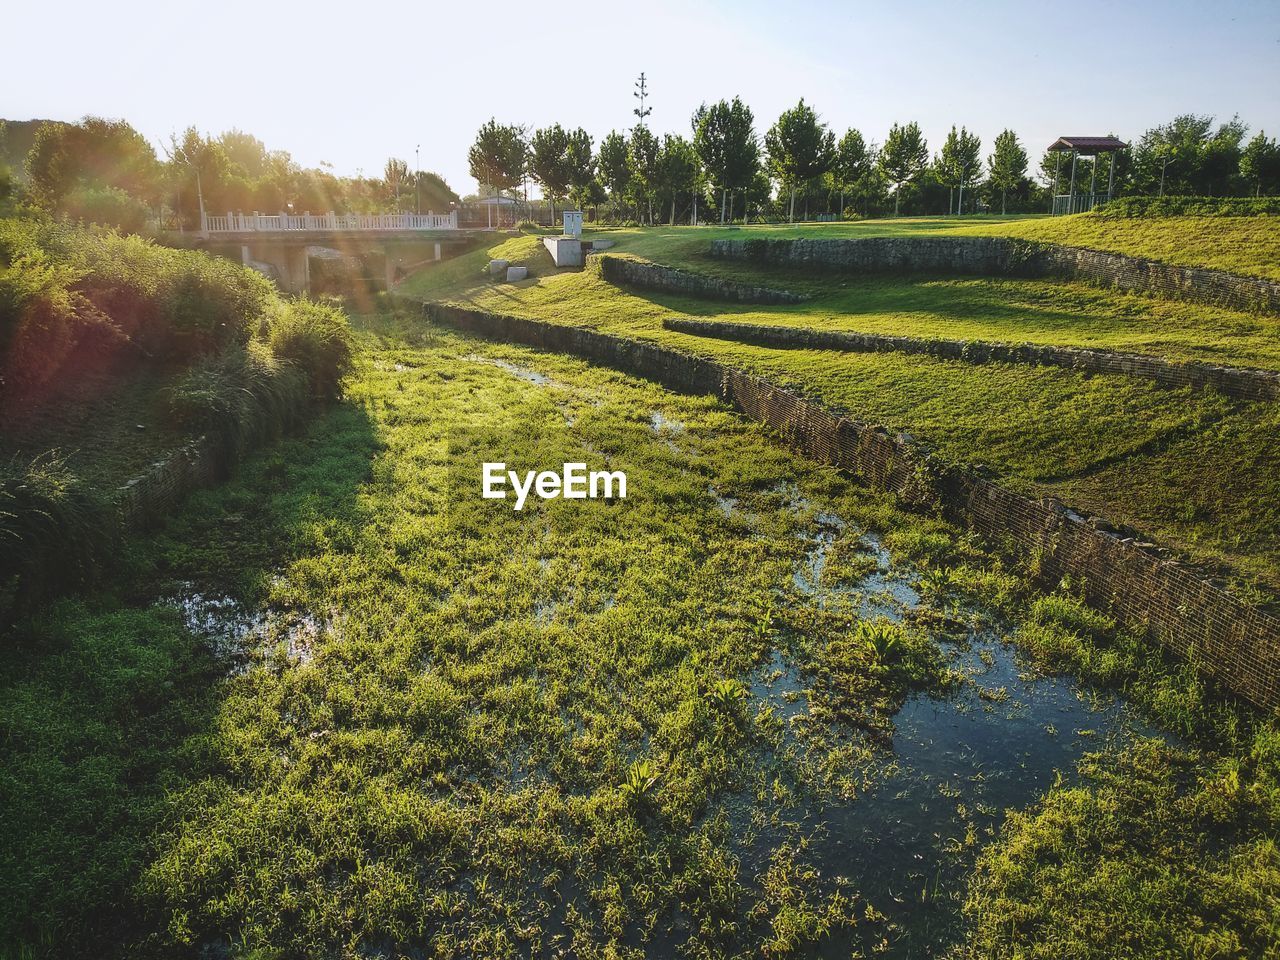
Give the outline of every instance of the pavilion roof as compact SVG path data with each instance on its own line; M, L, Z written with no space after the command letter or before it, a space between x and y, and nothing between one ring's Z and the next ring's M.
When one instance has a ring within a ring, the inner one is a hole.
M1048 147L1048 151L1078 151L1082 153L1098 153L1115 151L1126 149L1128 145L1117 138L1109 136L1098 137L1086 136L1063 136Z

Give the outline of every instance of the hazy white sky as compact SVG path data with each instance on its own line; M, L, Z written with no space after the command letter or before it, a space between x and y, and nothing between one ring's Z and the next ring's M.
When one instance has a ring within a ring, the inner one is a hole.
M76 119L89 113L126 119L157 143L190 124L212 134L237 126L310 167L327 160L341 173L377 173L391 154L414 163L414 145L421 143L421 167L441 173L462 194L476 188L467 172L466 151L478 126L491 115L506 123L584 125L595 137L632 125L632 83L642 69L650 79L651 129L689 134L689 115L700 102L739 95L754 109L760 131L803 96L839 134L851 124L879 143L893 121L918 120L935 151L952 122L979 132L986 153L1001 128L1015 128L1035 158L1056 135L1116 133L1128 139L1182 111L1241 117L1253 128L1280 134L1280 0L1209 2L1016 2L1012 0L856 2L645 2L432 2L324 3L158 0L15 2L1 16L0 117Z

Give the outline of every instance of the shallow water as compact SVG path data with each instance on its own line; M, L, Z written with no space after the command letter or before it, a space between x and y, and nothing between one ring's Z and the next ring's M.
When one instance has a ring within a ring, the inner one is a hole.
M1067 678L1043 675L1023 661L1002 627L976 609L962 606L945 610L947 623L982 624L941 643L950 667L966 679L944 695L911 694L894 718L892 745L851 799L805 799L783 813L783 818L813 840L805 859L827 878L845 877L864 902L884 917L831 935L803 953L810 957L847 957L857 949L868 955L907 958L941 956L962 936L960 907L966 880L982 847L996 837L1007 810L1028 808L1061 776L1070 782L1083 755L1112 747L1139 736L1165 736L1147 725L1118 697L1084 688ZM790 505L810 517L799 535L806 544L804 557L793 569L791 587L799 601L827 609L848 604L860 617L902 620L926 604L915 587L916 572L894 561L875 534L863 534L859 544L876 562L874 571L853 583L824 578L832 545L847 532L844 519L797 500ZM783 649L775 648L768 663L758 671L749 689L757 707L770 706L788 731L809 715L808 679ZM757 835L744 830L743 862L762 866L789 828L769 827ZM801 746L794 732L786 732L783 745Z
M843 877L886 920L836 932L805 955L846 958L855 947L879 956L909 958L941 955L960 935L960 900L979 849L994 838L1008 808L1027 808L1061 776L1069 780L1083 755L1137 736L1159 736L1116 697L1086 690L1066 678L1042 676L1020 662L1016 649L993 629L983 629L962 642L943 642L951 666L969 678L948 696L911 695L894 718L892 750L857 796L849 801L803 802L786 817L815 839L808 860L827 877ZM784 723L808 712L805 676L777 651L751 689L757 700L772 706ZM743 853L762 863L780 837L763 833ZM896 583L895 597L910 607L917 598L909 587ZM886 569L869 579L892 577Z
M555 384L550 377L535 370L502 359L486 357L475 354L469 354L464 358L468 361L485 364L499 368L517 377L535 385L544 386L550 386Z
M206 646L212 656L231 674L242 673L273 651L278 651L287 661L297 664L309 663L320 636L334 631L335 619L319 617L310 613L273 607L257 610L248 610L231 597L201 593L190 584L181 584L177 592L161 601L177 609L186 628Z

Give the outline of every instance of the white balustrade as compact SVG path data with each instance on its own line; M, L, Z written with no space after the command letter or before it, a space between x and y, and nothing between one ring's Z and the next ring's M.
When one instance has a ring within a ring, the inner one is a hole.
M300 215L285 214L263 215L255 211L250 215L228 212L226 216L204 216L201 230L206 233L281 233L295 231L335 232L339 231L390 232L458 230L457 211L446 214L337 214L333 212L317 215L306 212Z

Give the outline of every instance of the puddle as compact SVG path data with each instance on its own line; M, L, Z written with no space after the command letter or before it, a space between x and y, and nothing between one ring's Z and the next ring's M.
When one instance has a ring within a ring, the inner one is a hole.
M334 618L321 618L305 612L275 608L250 612L231 597L202 594L186 583L178 593L162 601L178 610L187 629L202 640L214 658L225 666L230 675L242 674L273 650L277 650L290 662L301 665L311 662L317 642L322 635L333 632Z
M555 383L547 376L537 371L502 359L486 357L474 354L469 354L463 358L472 362L481 363L497 367L530 383L541 386L551 386Z
M713 487L708 487L708 494L715 502L719 510L726 516L730 517L743 514L743 512L739 506L740 501L736 498L722 495Z
M683 433L686 429L684 423L667 418L661 411L652 411L649 420L650 429L656 434L674 434Z
M1085 690L1066 678L1041 676L1020 665L1015 648L990 629L974 634L967 644L943 643L950 665L969 679L946 697L913 694L895 716L891 755L878 762L854 798L802 802L782 814L813 838L809 863L825 877L844 877L885 920L838 931L804 954L809 957L849 957L852 952L904 958L942 955L960 936L960 897L979 850L994 838L1008 808L1025 808L1051 787L1060 774L1070 780L1082 755L1140 736L1161 736L1112 695ZM757 706L771 709L783 724L786 741L796 723L806 723L809 710L807 686L796 665L776 648L768 664L758 670L750 689ZM745 862L764 862L781 838L776 831L749 834L742 855Z

